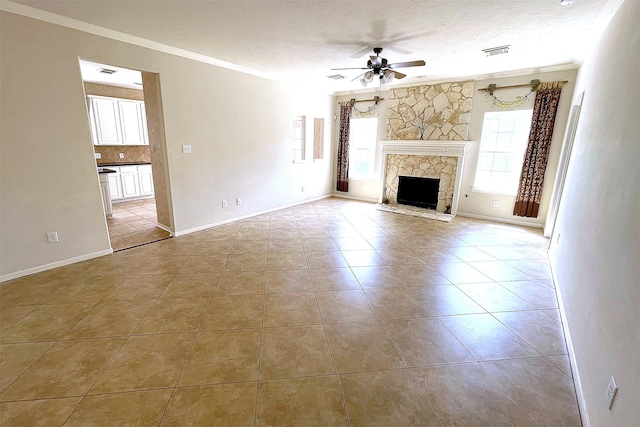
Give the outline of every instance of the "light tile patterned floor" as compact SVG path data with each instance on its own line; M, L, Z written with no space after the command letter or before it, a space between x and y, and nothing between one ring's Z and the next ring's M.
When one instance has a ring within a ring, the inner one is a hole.
M461 218L450 224L378 211L371 204L334 199L326 199L172 239L166 240L1 284L0 373L0 424L26 426L161 425L296 426L317 425L426 426L461 425L512 426L581 426L562 328L546 256L547 241L538 230Z
M169 233L157 227L157 216L154 198L143 199L124 202L113 203L113 216L107 220L111 244L114 251L122 250L136 246L165 239L169 237Z

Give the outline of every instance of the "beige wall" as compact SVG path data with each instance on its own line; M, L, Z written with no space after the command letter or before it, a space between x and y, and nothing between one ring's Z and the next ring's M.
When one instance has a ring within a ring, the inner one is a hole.
M575 91L576 97L585 94L556 225L551 239L550 258L577 364L577 372L574 376L580 380L587 414L586 424L596 427L638 425L640 414L640 169L640 122L637 118L640 62L640 2L625 1L579 72ZM604 394L611 376L615 376L619 389L613 407L608 411Z
M172 196L174 229L178 233L331 194L329 160L292 165L291 119L294 114L325 118L328 125L333 114L332 96L311 93L276 82L12 14L2 11L0 19L2 110L0 176L0 218L1 248L0 277L5 278L109 251L108 235L102 207L78 58L159 74L162 91L170 192ZM312 154L313 120L307 120L307 152ZM59 231L60 243L47 244L45 232ZM182 144L192 144L193 155L181 154ZM330 145L326 144L324 158L330 159ZM221 209L222 199L229 200L229 208ZM232 202L238 197L242 197L242 206ZM56 73L42 73L48 69L55 69Z

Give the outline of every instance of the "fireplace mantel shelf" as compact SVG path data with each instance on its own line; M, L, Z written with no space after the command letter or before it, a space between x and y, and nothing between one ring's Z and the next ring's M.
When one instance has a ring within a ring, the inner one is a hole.
M474 141L453 141L431 140L380 140L382 154L397 154L416 155L441 156L464 157L466 153L466 147Z

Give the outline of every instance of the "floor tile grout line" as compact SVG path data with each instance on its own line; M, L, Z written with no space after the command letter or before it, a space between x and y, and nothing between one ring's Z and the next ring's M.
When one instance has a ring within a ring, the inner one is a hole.
M201 316L200 320L197 327L194 332L194 336L190 346L183 362L182 367L171 390L171 392L161 416L158 425L160 425L165 416L170 404L176 389L183 374L196 341L202 325L212 301L215 295L215 288L208 300L207 305ZM216 283L216 289L217 287L217 281ZM167 287L171 285L169 284Z
M531 414L521 405L515 397L511 395L502 383L498 381L492 373L485 367L483 362L479 361L476 362L489 376L512 401L522 410L537 427L541 427ZM502 359L505 360L511 360L509 359ZM486 362L492 362L490 361L483 361Z
M260 334L258 350L257 372L256 375L256 390L254 410L254 427L257 425L258 419L260 389L261 366L262 362L264 328L265 307L266 301L266 277L267 273L265 268L264 276L262 299L261 321L260 326Z

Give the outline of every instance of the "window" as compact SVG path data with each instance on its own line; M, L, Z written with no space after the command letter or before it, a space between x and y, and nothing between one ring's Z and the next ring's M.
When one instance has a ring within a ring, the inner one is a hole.
M302 163L305 159L305 116L294 116L292 123L293 125L292 132L293 163Z
M378 118L352 118L350 122L349 147L349 178L359 180L374 180L374 175L375 151L377 136Z
M478 160L474 185L474 190L500 194L516 195L525 151L527 146L532 116L532 110L512 111L490 112L485 113Z

